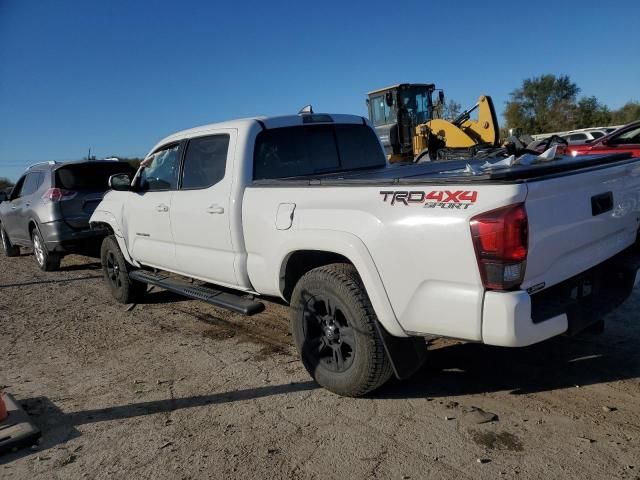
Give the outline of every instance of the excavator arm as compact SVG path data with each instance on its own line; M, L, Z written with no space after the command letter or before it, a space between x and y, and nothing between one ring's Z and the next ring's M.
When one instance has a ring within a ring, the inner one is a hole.
M413 142L414 153L417 157L427 150L430 144L429 137L436 136L445 149L467 149L482 145L497 146L499 142L499 128L496 114L491 97L482 95L474 107L464 112L452 122L442 119L434 119L416 127ZM477 119L471 119L471 113L478 109Z

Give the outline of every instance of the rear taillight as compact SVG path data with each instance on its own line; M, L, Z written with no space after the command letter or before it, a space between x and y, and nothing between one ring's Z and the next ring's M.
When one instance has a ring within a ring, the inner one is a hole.
M44 201L57 202L71 199L76 196L77 192L67 190L58 188L50 188L43 194L42 198Z
M524 277L528 247L528 224L527 215L524 204L516 204L480 214L472 218L470 224L471 232L480 272L484 286L488 289L505 290L517 288L521 284Z

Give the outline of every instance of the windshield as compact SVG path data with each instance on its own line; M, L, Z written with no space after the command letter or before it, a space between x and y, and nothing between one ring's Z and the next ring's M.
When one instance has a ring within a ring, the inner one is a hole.
M431 90L413 87L408 89L402 90L400 94L401 104L399 108L405 109L408 113L414 125L422 124L432 119L432 105Z
M396 117L395 110L389 107L386 103L384 93L370 98L371 119L375 126L390 124L396 122Z
M611 144L640 144L640 126L627 131L617 136L611 140Z

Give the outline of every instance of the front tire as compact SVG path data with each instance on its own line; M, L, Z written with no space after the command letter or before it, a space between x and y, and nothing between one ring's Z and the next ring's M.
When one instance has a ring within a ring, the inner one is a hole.
M3 252L6 257L16 257L20 255L20 247L12 245L6 233L6 232L2 226L0 226L0 239L2 243Z
M109 287L114 298L119 302L125 304L134 303L145 293L147 286L146 284L132 280L128 274L129 266L124 257L114 236L112 235L105 238L102 243L101 250L101 260L105 281Z
M59 269L61 260L60 256L47 250L45 243L40 234L38 228L34 227L32 231L32 239L33 253L39 268L43 271L55 271Z
M290 314L290 326L294 340L304 366L317 383L328 390L343 396L356 397L367 394L384 384L392 374L392 368L376 326L377 318L356 269L350 264L332 264L311 270L300 279L292 294Z

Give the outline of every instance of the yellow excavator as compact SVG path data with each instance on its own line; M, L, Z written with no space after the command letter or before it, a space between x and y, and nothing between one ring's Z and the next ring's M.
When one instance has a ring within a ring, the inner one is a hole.
M482 150L490 150L499 147L499 128L496 113L490 96L480 96L477 104L450 121L439 117L444 107L444 92L433 84L406 84L399 84L369 92L367 101L370 120L382 142L390 162L398 163L469 158L475 156ZM470 116L477 110L476 119ZM437 91L437 100L433 97Z

